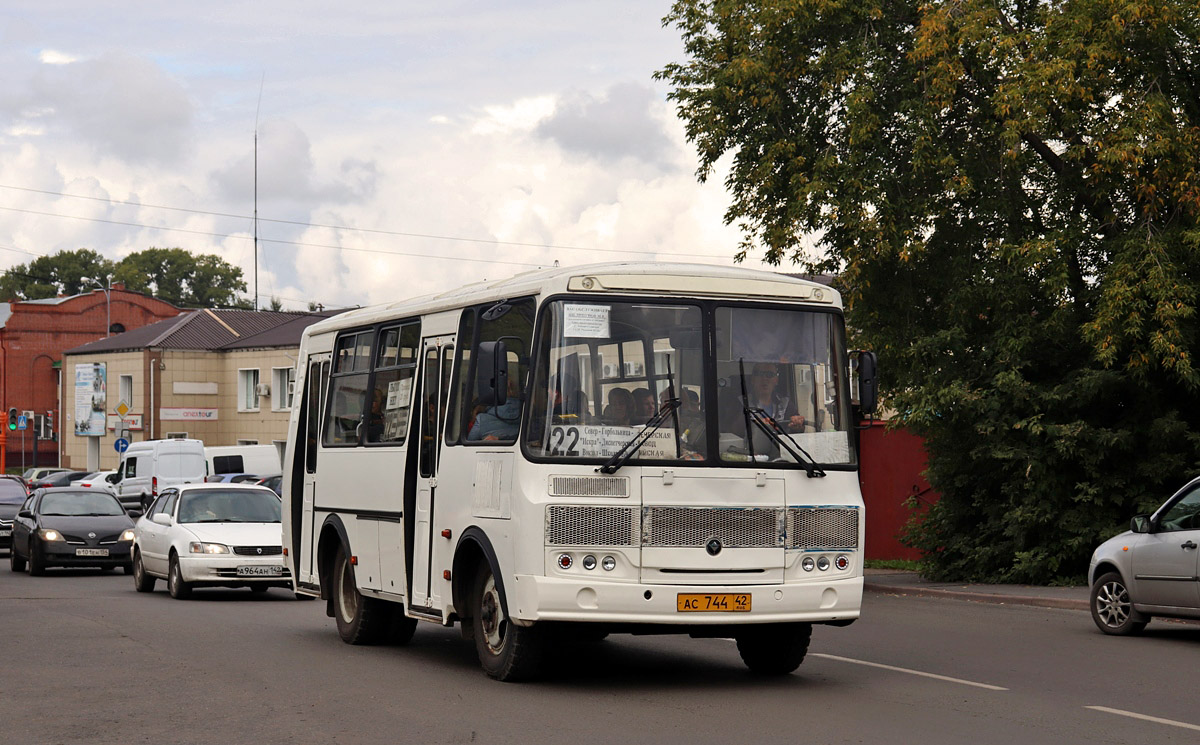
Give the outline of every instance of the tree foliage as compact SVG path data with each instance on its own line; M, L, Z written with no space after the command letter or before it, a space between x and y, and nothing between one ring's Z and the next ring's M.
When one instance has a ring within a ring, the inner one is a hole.
M930 481L943 498L909 533L935 576L1039 582L1080 578L1092 546L1195 474L1200 456L1200 376L1196 305L1200 276L1200 6L1193 0L861 0L678 0L666 20L682 33L688 57L661 70L699 154L701 180L728 164L732 205L724 217L746 236L738 257L760 249L770 262L797 261L814 270L838 272L859 344L878 350L888 402L901 422L926 438ZM815 253L798 247L809 234L818 238Z
M18 265L6 271L0 279L0 298L7 300L29 300L76 294L105 286L110 282L123 282L127 289L160 298L181 307L227 307L250 308L251 302L238 294L247 290L242 270L211 254L196 255L181 248L162 249L152 247L114 262L89 249L62 251L52 255L39 257L26 265Z

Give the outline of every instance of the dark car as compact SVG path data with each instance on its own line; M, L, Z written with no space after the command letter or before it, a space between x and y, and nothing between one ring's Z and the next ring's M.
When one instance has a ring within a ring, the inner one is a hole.
M20 507L29 496L22 478L14 476L0 476L0 548L9 548L11 544L12 529L15 517Z
M281 474L263 479L257 482L257 484L265 486L273 490L276 494L281 496L282 480Z
M61 471L44 476L30 484L30 490L45 488L61 487L68 486L88 476L92 472L86 471Z
M11 538L10 561L12 571L21 572L28 566L31 575L40 575L50 566L112 568L121 565L127 574L132 572L130 552L134 535L134 523L113 494L101 490L65 487L37 490L25 500L15 519Z

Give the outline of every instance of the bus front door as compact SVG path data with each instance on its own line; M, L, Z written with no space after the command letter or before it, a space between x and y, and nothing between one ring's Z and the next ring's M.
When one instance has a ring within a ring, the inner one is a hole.
M326 386L329 374L331 355L327 353L310 356L304 386L306 422L302 423L305 437L301 524L299 529L300 545L295 567L297 574L295 581L299 583L315 583L319 580L313 574L315 561L314 508L317 462Z
M423 354L420 408L419 412L420 430L414 528L412 548L409 565L413 567L411 595L411 604L414 608L440 615L441 588L443 581L439 568L442 551L437 550L441 545L434 540L438 468L443 438L443 426L449 389L453 354L453 336L427 337L422 344Z

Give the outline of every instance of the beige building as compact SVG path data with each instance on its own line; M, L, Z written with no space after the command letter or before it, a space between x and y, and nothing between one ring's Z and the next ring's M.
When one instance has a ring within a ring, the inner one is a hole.
M297 351L304 328L336 312L300 313L232 310L199 310L66 351L63 355L60 454L63 467L90 470L115 468L121 458L114 445L123 433L130 442L177 437L200 439L209 445L273 444L282 449L286 437Z

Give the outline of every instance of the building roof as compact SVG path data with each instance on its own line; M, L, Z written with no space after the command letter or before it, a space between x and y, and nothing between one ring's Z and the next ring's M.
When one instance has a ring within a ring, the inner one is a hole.
M339 312L329 311L313 313L239 310L219 310L203 309L186 312L177 317L165 320L67 350L64 354L87 354L118 351L135 351L149 348L211 351L250 348L298 346L303 330L309 325Z

